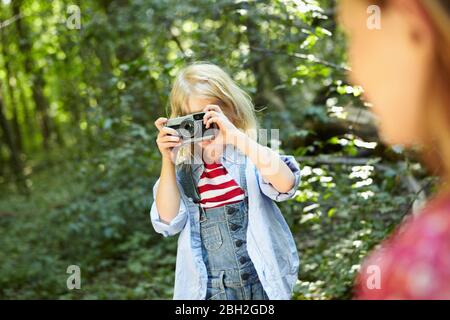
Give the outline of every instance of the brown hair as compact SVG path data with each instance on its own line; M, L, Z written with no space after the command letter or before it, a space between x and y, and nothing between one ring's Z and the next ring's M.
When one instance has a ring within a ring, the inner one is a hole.
M450 2L447 0L427 0L421 2L436 34L436 46L434 64L432 67L434 71L435 87L435 91L439 95L431 98L430 108L425 111L426 116L425 129L425 133L423 149L423 156L425 161L432 171L442 177L442 183L450 183L450 94L449 90L450 84Z
M435 56L433 60L433 65L429 67L434 70L433 79L436 81L432 84L434 87L430 97L428 108L424 108L423 140L422 157L432 173L441 176L443 184L450 184L450 94L449 90L450 84L450 1L446 0L418 0L423 10L424 18L428 20L435 34L436 40ZM389 6L389 0L370 1L382 7ZM449 186L444 186L446 190Z

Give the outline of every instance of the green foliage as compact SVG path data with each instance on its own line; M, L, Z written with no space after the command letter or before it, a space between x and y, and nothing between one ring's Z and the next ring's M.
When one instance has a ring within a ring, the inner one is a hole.
M171 297L173 289L176 238L162 240L161 236L155 234L149 221L149 209L152 181L147 178L157 174L151 163L158 163L141 147L149 144L149 137L144 136L139 143L124 146L107 152L101 157L78 164L66 162L36 175L36 185L31 201L20 194L2 200L2 215L0 222L2 233L2 248L0 259L5 262L0 266L0 296L7 298L114 299L154 299ZM82 291L68 291L66 285L66 269L71 264L79 265L82 272Z
M303 170L303 181L294 202L288 203L287 206L292 206L291 210L299 213L293 222L298 246L302 259L302 270L294 295L298 299L334 299L351 298L353 281L362 260L373 247L388 235L408 210L413 196L406 191L398 178L405 169L395 168L395 175L371 165L321 165L309 166L304 163Z

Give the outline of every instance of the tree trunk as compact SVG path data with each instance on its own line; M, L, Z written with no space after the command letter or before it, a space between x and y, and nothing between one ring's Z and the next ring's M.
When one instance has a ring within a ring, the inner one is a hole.
M31 114L30 106L27 100L26 94L25 92L24 85L21 80L18 76L17 87L19 93L20 105L21 103L23 117L24 121L24 130L23 130L25 138L22 140L24 144L24 148L27 150L33 146L33 140L35 128L35 121L33 121ZM24 81L27 79L24 77Z
M22 136L18 116L18 112L16 100L14 94L14 89L11 84L10 81L13 75L12 73L10 60L9 60L8 56L10 56L7 51L7 43L5 35L3 29L0 29L0 33L1 53L3 55L4 65L6 76L6 87L8 92L10 104L10 109L12 112L12 120L14 136L14 142L19 152L22 151Z
M0 177L5 177L6 172L5 168L6 166L3 151L3 140L2 142L3 137L1 133L3 132L0 129Z
M44 81L42 68L39 68L35 74L33 84L33 89L32 91L33 95L33 99L35 103L40 119L41 131L43 139L43 145L44 149L48 150L50 145L50 134L51 136L50 119L48 113L48 103L43 91L44 89L45 81Z
M17 20L16 24L19 40L19 48L25 58L24 65L25 71L27 75L31 76L32 82L31 91L32 89L32 95L40 121L41 131L43 139L43 145L44 149L48 150L50 145L51 131L52 127L50 118L48 112L48 102L44 94L45 80L43 76L42 66L35 70L31 57L31 47L27 29L22 20ZM21 6L22 0L12 1L12 8L14 15L21 15Z
M249 65L254 74L256 81L256 87L257 91L254 100L256 109L267 106L274 107L283 121L287 130L295 130L295 126L292 121L286 109L285 96L282 89L276 91L276 88L282 85L282 81L270 55L260 51L254 50L254 48L259 48L263 47L263 43L257 23L253 19L253 14L250 13L255 10L255 9L246 2L242 2L243 8L247 9L249 13L245 19L246 34L251 53L249 60Z
M0 127L3 132L3 136L6 144L10 152L10 158L11 168L15 176L16 180L16 185L20 191L26 191L26 186L23 174L23 167L22 162L20 157L20 153L14 141L13 134L9 123L6 117L4 110L4 106L3 101L0 94ZM1 82L0 84L0 90L1 88Z

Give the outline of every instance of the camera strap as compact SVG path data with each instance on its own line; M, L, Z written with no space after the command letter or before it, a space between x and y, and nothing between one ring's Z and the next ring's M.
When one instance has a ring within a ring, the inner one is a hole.
M186 196L194 201L194 203L199 203L200 201L200 196L197 189L195 185L195 182L193 176L192 168L190 164L181 164L179 169L178 171L179 173L180 183Z
M195 183L191 164L181 164L178 171L179 175L180 183L186 196L192 199L194 203L199 206L200 214L200 221L204 221L206 218L205 213L203 209L200 204L201 198Z

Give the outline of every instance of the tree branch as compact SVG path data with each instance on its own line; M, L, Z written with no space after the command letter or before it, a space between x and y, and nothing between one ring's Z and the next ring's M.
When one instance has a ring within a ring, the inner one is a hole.
M0 29L6 28L8 26L12 24L18 20L24 17L22 13L15 15L12 17L2 22L0 22Z
M279 51L268 49L257 47L250 47L252 50L271 54L286 55L286 56L304 60L306 60L310 62L319 64L333 68L340 71L344 71L347 72L352 70L349 67L343 66L341 66L321 59L309 54L295 53L291 54Z

